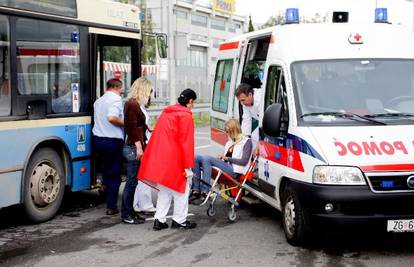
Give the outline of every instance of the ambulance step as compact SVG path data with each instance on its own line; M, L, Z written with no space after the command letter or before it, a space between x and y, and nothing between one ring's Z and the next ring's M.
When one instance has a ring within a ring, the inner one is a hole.
M249 183L248 185L247 182L244 186L245 191L249 192L252 195L256 197L266 203L277 209L280 209L280 206L278 202L273 198L269 196L257 189Z
M251 194L250 194L246 196L243 196L242 201L243 201L248 204L250 205L259 204L262 202L256 197L255 197Z

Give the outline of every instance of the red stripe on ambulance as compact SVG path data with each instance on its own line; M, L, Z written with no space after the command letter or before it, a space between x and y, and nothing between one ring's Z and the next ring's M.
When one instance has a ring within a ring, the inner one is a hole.
M360 166L361 169L365 172L374 172L393 171L413 171L414 169L414 164L391 164L389 165L380 165L364 166Z
M237 41L235 42L224 43L219 46L219 49L220 51L227 50L237 49L239 45L239 42Z
M260 147L260 156L266 159L276 163L301 172L304 172L304 168L300 156L300 152L291 148L287 148L278 146L268 143L261 141L259 145Z

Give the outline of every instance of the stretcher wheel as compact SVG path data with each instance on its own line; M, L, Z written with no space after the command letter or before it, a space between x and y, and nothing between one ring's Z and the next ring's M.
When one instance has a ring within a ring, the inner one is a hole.
M211 217L215 216L216 212L214 208L213 207L209 207L207 210L207 214L210 218Z
M234 222L237 218L237 213L234 206L232 206L229 211L228 214L228 220L232 222Z

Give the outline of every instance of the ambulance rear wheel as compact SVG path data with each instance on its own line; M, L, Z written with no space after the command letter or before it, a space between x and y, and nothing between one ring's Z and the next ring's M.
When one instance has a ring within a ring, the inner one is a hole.
M32 155L29 161L25 174L23 197L23 207L26 215L29 220L35 223L38 223L46 221L54 217L58 210L62 202L65 186L65 179L62 161L58 153L54 150L50 148L41 148Z
M304 216L302 206L300 202L296 192L292 188L288 186L285 190L283 195L282 206L282 223L286 238L289 243L294 246L298 246L302 245L306 242L309 230L306 227L305 217Z

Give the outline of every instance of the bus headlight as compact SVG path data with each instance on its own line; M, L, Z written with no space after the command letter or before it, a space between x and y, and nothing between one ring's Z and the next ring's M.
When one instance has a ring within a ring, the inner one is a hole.
M355 167L335 166L315 166L313 173L313 183L317 184L332 185L366 185L366 182L362 173L360 169Z

